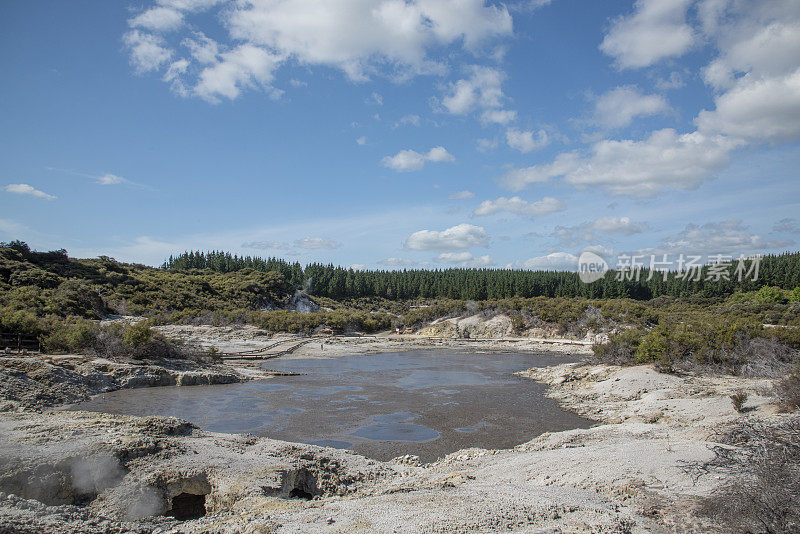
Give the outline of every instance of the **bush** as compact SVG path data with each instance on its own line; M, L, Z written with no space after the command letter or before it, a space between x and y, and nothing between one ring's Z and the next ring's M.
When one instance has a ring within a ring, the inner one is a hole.
M605 363L620 364L628 364L633 361L633 357L644 335L643 331L639 329L628 329L610 336L608 342L604 344L596 344L592 346L595 360Z
M800 409L800 364L797 364L792 372L778 383L776 390L776 396L780 405L788 411L792 411Z
M756 297L758 301L769 303L783 303L787 300L784 296L783 291L779 287L765 286L757 291Z
M122 342L132 347L139 347L148 343L153 338L153 331L151 328L152 323L146 319L126 327L122 333Z
M98 334L98 325L93 321L77 317L70 317L65 320L56 322L50 326L50 332L43 337L41 343L41 351L47 353L71 353L80 352L94 345Z

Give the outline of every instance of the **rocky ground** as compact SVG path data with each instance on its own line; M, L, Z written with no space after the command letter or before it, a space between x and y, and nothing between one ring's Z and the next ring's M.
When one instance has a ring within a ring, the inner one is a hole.
M294 532L709 532L717 528L692 513L700 500L726 479L718 474L693 478L685 471L685 464L710 458L713 432L740 417L771 419L786 417L775 412L767 381L729 377L715 378L659 374L651 366L621 367L571 364L523 372L524 376L550 384L550 395L569 408L602 422L593 428L545 434L511 450L464 449L425 466L408 456L382 463L345 451L251 437L210 433L178 420L158 417L141 418L81 412L32 412L23 401L11 399L19 411L0 413L0 532L208 532L231 533ZM404 341L385 337L312 340L296 350L319 356L431 346L439 341L411 338ZM531 340L506 341L451 341L480 351L532 349ZM741 390L749 394L744 414L735 412L728 395ZM40 371L58 375L50 382L70 384L51 361ZM0 382L4 396L19 389L5 387L5 376ZM69 396L69 389L53 397L54 402ZM81 369L92 369L97 363L81 362ZM19 362L3 369L11 373ZM561 350L582 350L574 345Z
M0 356L0 412L27 410L42 410L53 406L86 400L93 395L120 389L174 385L181 386L223 384L271 376L243 362L221 364L196 362L188 360L145 361L123 360L115 361L78 355L61 356Z

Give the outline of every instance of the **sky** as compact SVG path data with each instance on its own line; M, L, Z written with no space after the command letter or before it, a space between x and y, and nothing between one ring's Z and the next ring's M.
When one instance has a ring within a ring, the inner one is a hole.
M797 250L800 228L800 4L795 0L430 0L70 0L6 0L0 8L0 241L23 240L39 251L64 248L74 257L111 256L119 260L155 265L184 250L227 250L234 253L373 269L471 267L574 269L581 251L594 251L614 265L622 254L731 256Z

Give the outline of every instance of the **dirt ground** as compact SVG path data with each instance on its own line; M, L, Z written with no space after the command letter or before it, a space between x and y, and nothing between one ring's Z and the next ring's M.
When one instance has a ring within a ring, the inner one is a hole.
M46 409L70 399L75 386L80 394L92 394L75 385L75 374L129 375L109 363L71 362L72 369L60 369L59 362L15 364L1 368L18 382L16 388L1 386L8 409L0 415L0 532L207 532L230 533L295 532L706 532L716 529L692 512L701 498L726 480L721 474L694 479L683 469L687 462L709 459L712 433L740 417L779 418L767 380L658 374L651 366L624 367L571 364L525 371L520 375L549 385L548 393L565 407L601 422L592 428L545 434L509 450L465 449L423 466L412 456L381 463L347 451L238 435L209 433L177 419L154 417L141 418ZM542 344L529 340L448 340L385 337L316 338L294 349L294 353L325 357L442 346L483 352L548 349L565 353L586 352L587 346ZM33 403L19 398L20 383L68 384L67 391ZM255 369L230 361L213 371L244 379L258 375ZM231 347L272 343L256 333L239 341L233 332L226 332ZM734 411L729 395L742 390L749 394L743 415ZM201 332L185 331L184 336L201 335L222 346L223 338L205 327ZM206 516L182 521L165 514L171 513Z

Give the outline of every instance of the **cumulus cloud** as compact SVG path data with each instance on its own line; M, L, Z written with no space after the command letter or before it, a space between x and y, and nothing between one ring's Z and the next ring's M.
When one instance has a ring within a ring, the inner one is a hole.
M473 215L478 216L485 216L500 212L508 212L528 216L541 216L564 210L565 206L563 202L555 198L547 197L535 202L529 202L515 196L510 198L502 197L495 200L488 200L483 202L473 211Z
M512 168L497 180L500 185L515 192L523 189L529 185L535 183L544 183L555 177L562 176L577 166L579 158L578 153L562 153L556 157L552 163L532 166L518 169Z
M225 77L224 90L212 95L236 98L245 88L264 88L272 96L275 92L262 80L274 78L273 72L289 59L305 65L320 65L341 69L351 80L362 81L375 74L401 78L426 73L443 72L445 67L439 60L429 57L429 51L447 45L461 46L466 52L477 52L483 44L493 38L510 34L513 20L503 5L489 5L483 0L413 0L401 2L393 0L342 0L335 2L323 0L250 0L246 1L218 0L159 0L156 5L131 18L128 22L132 28L123 38L130 52L132 64L139 73L164 68L178 52L178 43L187 49L191 58L179 58L170 76L164 76L175 92L183 96L199 96L209 100L209 81L202 78L210 63L226 65L213 74ZM163 36L185 27L202 34L204 20L190 17L223 3L216 15L227 32L216 42L205 41L204 55L198 55L190 37L183 41L167 42ZM255 65L235 61L240 58L217 59L211 52L214 47L221 55L248 49L250 57L261 56ZM238 90L230 89L231 82Z
M614 235L612 234L625 235L631 235L643 232L649 230L649 224L642 222L634 222L628 217L611 217L603 217L574 226L556 226L553 233L553 237L556 237L562 245L569 246L576 246L582 243L596 241L598 240L599 234Z
M796 220L791 218L784 218L774 224L772 231L775 233L800 233L800 226Z
M578 259L576 255L565 252L556 252L543 256L535 257L525 260L522 264L523 269L536 270L563 271L573 271L577 269Z
M515 120L517 116L517 112L513 110L493 109L484 111L481 116L481 122L485 124L489 124L491 123L505 125Z
M506 132L506 139L509 146L510 147L524 153L547 146L550 141L548 135L543 129L535 133L531 131L522 131L516 128L509 128Z
M427 161L436 163L443 162L452 162L456 160L443 146L438 146L430 149L427 153L423 154L409 149L403 150L392 156L386 156L381 161L382 165L398 172L404 172L417 171L422 169Z
M474 198L475 194L471 191L467 190L461 190L463 191L454 192L447 197L450 199L467 199Z
M423 267L428 266L428 262L421 262L409 259L402 258L396 257L391 257L378 261L377 263L384 266L397 268L404 267Z
M751 142L781 142L790 141L800 136L800 68L788 75L763 79L748 79L737 82L734 87L715 98L716 109L712 111L702 111L695 120L700 131L723 134Z
M600 96L595 103L594 113L596 122L600 125L607 128L618 128L628 126L636 118L666 113L671 109L664 97L657 95L643 95L636 86L628 86L616 87Z
M637 68L650 66L665 58L681 56L692 47L695 41L695 34L686 21L686 12L693 0L636 0L633 13L615 20L601 44L600 49L606 54L614 57L618 66L622 68Z
M441 231L421 230L410 235L404 244L405 248L416 250L455 251L468 249L475 246L488 247L489 237L483 227L463 223Z
M55 196L36 189L28 184L10 184L3 187L4 191L15 194L27 195L47 200L54 200L58 197Z
M218 97L222 96L232 100L238 97L243 88L256 87L271 89L274 68L283 60L282 56L273 54L259 47L246 44L237 47L230 51L219 54L219 59L209 66L203 69L199 76L198 82L194 90L197 95L210 102L215 103L219 101ZM271 95L278 96L274 89Z
M762 252L771 248L785 246L789 241L771 241L757 234L751 232L748 227L743 225L741 220L727 220L716 222L709 222L703 225L689 224L680 232L663 240L660 249L669 252L706 255L723 254L746 254L752 252Z
M502 82L505 76L500 70L489 67L473 65L467 69L471 73L469 77L450 84L447 94L440 100L447 112L457 115L464 115L478 108L498 108L502 106L504 96L501 87Z
M130 60L136 72L140 74L159 69L163 65L167 63L173 55L173 51L166 47L166 42L159 36L139 31L140 30L134 30L124 34L123 41L130 54Z
M298 248L309 250L328 249L335 249L341 247L341 243L320 237L304 237L306 238L299 239L294 242L294 245Z
M440 254L435 260L438 263L443 263L454 264L463 267L486 267L496 265L489 255L485 255L477 257L469 252L449 252Z
M581 156L574 152L562 154L551 164L531 167L508 173L500 182L513 190L520 190L530 183L541 182L561 175L565 181L580 188L599 187L615 194L637 197L651 197L667 189L694 189L729 164L730 153L737 145L734 141L720 136L707 136L699 132L679 135L674 129L663 129L653 132L648 138L641 141L625 140L602 140L593 145L588 154Z
M362 136L356 139L356 143L361 146L365 145L367 142L367 138L364 136Z
M177 29L183 24L183 15L180 11L166 7L154 7L143 12L129 21L131 27L161 32L170 31Z
M776 0L768 3L756 2L705 2L699 6L699 14L708 37L716 44L719 54L703 71L704 80L719 92L715 97L715 109L702 111L695 121L699 130L710 134L719 133L744 140L750 143L791 141L800 136L800 60L797 51L800 47L800 11L793 0Z

